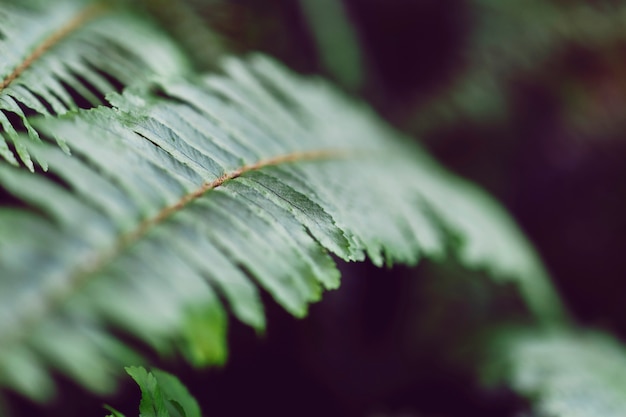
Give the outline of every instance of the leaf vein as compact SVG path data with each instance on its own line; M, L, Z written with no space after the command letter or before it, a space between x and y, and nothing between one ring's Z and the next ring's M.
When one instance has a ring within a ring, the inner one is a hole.
M140 222L134 230L120 236L108 251L92 258L68 276L68 285L63 289L49 294L47 298L41 301L41 307L36 314L28 315L23 319L13 336L8 335L3 342L13 343L18 341L30 334L30 330L38 324L40 320L48 316L58 308L87 282L89 277L92 277L123 253L126 249L143 238L148 232L210 191L220 187L228 181L238 178L246 173L259 170L266 167L298 162L315 161L345 157L350 153L344 150L326 150L294 152L260 160L254 163L242 166L219 177L213 181L207 182L197 189L184 195L176 202L164 208L155 215Z

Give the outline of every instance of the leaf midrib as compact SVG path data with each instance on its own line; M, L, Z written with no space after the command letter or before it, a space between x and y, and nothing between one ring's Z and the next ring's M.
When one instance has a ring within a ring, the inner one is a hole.
M294 152L260 160L252 164L242 166L219 177L213 181L207 182L195 190L182 196L178 201L164 208L153 216L142 221L131 231L121 235L115 242L110 249L93 258L87 265L81 265L68 275L67 285L53 293L47 293L45 298L41 300L41 306L31 314L25 313L19 323L14 327L16 331L12 334L4 334L0 345L12 345L28 337L30 333L40 322L63 306L64 302L69 299L83 287L91 278L95 278L99 272L121 255L131 246L143 238L149 231L209 192L249 172L257 171L263 168L305 161L318 161L345 157L353 153L345 150L338 150L326 149L312 151Z

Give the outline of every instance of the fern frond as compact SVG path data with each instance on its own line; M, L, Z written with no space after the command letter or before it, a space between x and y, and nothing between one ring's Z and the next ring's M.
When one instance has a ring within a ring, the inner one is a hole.
M39 135L32 127L27 117L29 110L45 116L61 115L78 107L77 100L85 100L93 105L101 104L99 97L116 90L111 80L127 85L157 74L164 75L178 74L184 71L185 63L178 51L167 39L143 20L99 2L64 1L40 2L38 6L29 8L4 1L0 9L0 53L2 57L0 70L0 156L15 166L19 163L7 142L8 137L21 161L32 171L34 167L29 151L30 143L39 141ZM19 126L15 126L15 119L20 120L28 132L31 141L26 141L18 135ZM63 150L67 150L65 143L60 139L59 144ZM46 161L40 160L41 167L46 168Z
M620 417L626 415L626 398L623 393L626 386L626 353L622 344L604 333L585 331L570 332L564 331L550 333L527 330L508 333L499 340L497 351L491 357L502 359L496 366L496 374L491 376L505 381L516 391L530 399L539 415L559 417Z
M113 106L77 112L59 119L42 119L36 126L48 137L62 137L73 152L73 158L46 142L33 147L33 153L49 162L51 176L38 175L0 164L0 185L25 208L0 207L0 381L32 396L42 393L33 387L51 386L47 369L50 364L96 391L111 388L117 364L138 362L107 330L110 325L143 339L161 352L181 351L196 366L225 361L226 304L238 319L262 331L265 320L258 287L265 289L289 312L301 318L324 290L339 286L339 273L331 254L348 261L361 261L367 256L377 265L400 263L414 264L422 257L441 258L451 250L469 267L489 269L496 278L518 280L536 314L547 320L559 319L562 310L535 255L505 213L483 192L446 172L415 145L379 121L371 110L342 96L321 80L305 81L261 55L247 61L228 60L223 74L192 80L163 81L149 88L135 88L109 98Z

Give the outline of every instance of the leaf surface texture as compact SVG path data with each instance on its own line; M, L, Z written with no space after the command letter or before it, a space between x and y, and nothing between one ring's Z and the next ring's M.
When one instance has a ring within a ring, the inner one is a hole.
M141 360L108 331L112 327L137 337L164 354L179 350L195 365L219 364L225 362L228 313L262 332L266 323L259 289L269 292L286 310L301 318L310 303L319 300L324 290L339 286L339 274L333 256L348 261L361 261L368 257L375 265L414 264L424 257L440 259L451 253L469 267L489 270L497 280L518 280L534 312L546 320L559 319L562 312L539 261L505 212L481 190L447 173L409 140L382 123L370 109L339 94L322 80L300 78L266 57L257 54L246 60L227 59L223 74L200 77L170 77L107 95L112 106L76 111L59 118L43 118L34 123L43 140L31 145L31 152L50 166L46 175L0 163L0 186L16 203L0 209L0 382L38 399L52 393L51 366L98 392L112 390L119 365ZM61 137L73 154L69 156L50 141Z

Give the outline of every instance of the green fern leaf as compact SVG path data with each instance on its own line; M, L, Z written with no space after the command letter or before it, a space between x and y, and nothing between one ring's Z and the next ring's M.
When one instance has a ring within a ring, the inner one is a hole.
M527 330L508 332L500 338L492 358L500 358L499 362L492 364L490 377L506 381L515 390L530 399L539 415L559 417L620 417L626 415L626 398L623 393L626 388L626 353L623 346L605 333L583 332L568 332L564 330L559 332L543 332Z
M151 372L146 371L146 369L141 367L127 367L126 371L135 381L140 387L142 394L142 398L140 404L140 417L201 417L201 413L200 408L196 400L189 392L185 386L174 376L166 372L156 369Z
M200 407L195 398L190 394L188 390L175 376L163 371L155 369L152 372L156 377L159 384L167 400L182 417L201 417Z
M349 262L370 258L376 265L415 264L421 257L441 258L452 251L469 267L487 269L499 280L518 280L533 310L544 320L558 320L563 313L537 258L505 213L485 193L444 171L417 146L379 121L371 110L344 97L318 78L306 82L265 57L255 56L247 62L228 60L223 74L191 80L167 80L148 87L129 89L122 95L108 95L113 107L79 111L58 119L42 119L36 125L44 138L62 137L74 153L71 158L47 140L31 147L34 154L50 163L50 175L34 175L6 164L0 166L0 186L26 208L0 207L0 382L39 399L53 389L47 369L51 365L98 392L113 388L117 365L139 360L106 330L110 325L136 336L163 353L180 351L195 365L222 363L226 358L226 306L241 321L261 331L266 325L258 287L268 291L287 311L301 318L310 303L319 300L323 290L339 286L339 273L331 254Z
M104 95L115 90L111 78L124 85L145 79L155 74L166 75L180 74L186 67L185 61L171 43L142 19L138 19L102 3L63 0L52 2L24 2L31 8L5 1L0 6L0 32L4 35L0 41L0 53L3 58L0 65L0 156L14 166L19 163L7 142L8 137L21 161L32 171L34 167L29 150L31 143L40 141L37 131L33 129L25 111L33 111L44 116L61 115L76 109L78 99L83 99L94 105L101 104L98 95ZM26 141L17 134L19 128L15 126L11 114L19 118L29 134L31 141ZM59 139L59 145L63 150L69 151L63 140ZM38 160L42 167L46 169L46 161Z
M142 399L140 405L140 417L170 417L167 410L165 397L157 381L157 378L151 373L147 372L144 368L138 367L127 367L126 369L127 373L131 376L140 387L142 394Z

